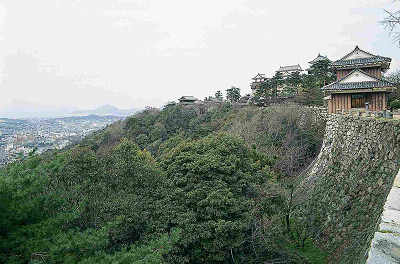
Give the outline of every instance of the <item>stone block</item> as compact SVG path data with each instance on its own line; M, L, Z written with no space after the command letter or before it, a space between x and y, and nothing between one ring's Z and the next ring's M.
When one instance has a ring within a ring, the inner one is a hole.
M400 211L391 209L384 209L383 213L382 214L382 221L388 223L400 223Z
M400 263L400 237L389 233L384 233L376 232L373 240L371 244L371 248L368 255L367 264L383 264Z
M400 224L393 223L391 224L382 222L379 226L379 232L382 233L389 233L398 234L400 237Z
M394 186L400 188L400 170L395 178L394 182Z
M390 192L388 196L386 201L385 208L389 209L396 210L400 211L400 188L396 187L393 187Z

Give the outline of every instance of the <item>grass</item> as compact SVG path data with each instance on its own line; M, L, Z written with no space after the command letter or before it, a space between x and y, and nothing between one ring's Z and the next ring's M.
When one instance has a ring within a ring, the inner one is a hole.
M297 241L293 240L291 240L288 244L288 248L299 255L305 259L311 264L323 264L327 263L328 253L319 248L314 245L312 240L311 239L307 239L304 244L304 247L299 246ZM296 236L293 233L294 237Z

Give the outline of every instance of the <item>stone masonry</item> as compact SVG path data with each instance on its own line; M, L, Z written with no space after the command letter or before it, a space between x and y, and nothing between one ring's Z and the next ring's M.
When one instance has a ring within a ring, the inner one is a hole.
M384 254L388 254L396 259L399 254L399 237L395 235L394 231L398 231L392 220L400 222L400 194L398 186L392 187L400 166L400 121L391 119L360 117L332 114L327 118L324 140L320 153L312 165L298 192L299 199L304 205L304 217L312 215L311 221L313 228L312 238L322 249L328 253L328 263L365 263L368 257L372 238L372 250L379 249ZM382 222L378 232L374 235L381 220L382 214ZM384 263L400 263L398 262L380 262Z
M383 264L400 263L400 170L394 182L394 184L386 200L378 229L375 233L373 240L372 240L367 261L366 264Z

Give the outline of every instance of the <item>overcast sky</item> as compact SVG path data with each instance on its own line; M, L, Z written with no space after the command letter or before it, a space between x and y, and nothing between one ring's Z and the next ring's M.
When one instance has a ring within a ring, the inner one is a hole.
M400 4L389 0L337 0L333 1L305 0L111 0L0 0L0 88L2 92L0 98L0 107L15 101L62 107L92 108L104 104L111 104L123 108L142 107L147 105L159 106L170 100L175 100L183 95L193 95L201 99L233 85L240 87L243 94L250 91L249 84L252 77L259 72L272 75L279 66L299 64L304 68L319 52L333 60L341 57L358 45L364 50L393 58L392 69L400 69L400 48L394 44L384 27L378 23L384 18L384 9L400 9Z

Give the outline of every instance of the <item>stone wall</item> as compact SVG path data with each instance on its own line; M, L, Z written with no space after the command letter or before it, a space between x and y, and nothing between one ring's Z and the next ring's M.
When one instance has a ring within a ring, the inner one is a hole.
M386 263L384 264L400 263L400 171L399 171L385 203L379 226L372 240L367 260L367 264Z
M309 173L299 189L297 200L307 200L300 203L311 216L313 229L312 236L316 243L329 253L329 263L365 263L371 241L377 228L387 196L392 186L400 165L400 121L391 119L377 119L339 115L329 115L327 121L324 142L319 155L311 167ZM303 193L307 194L305 199Z

